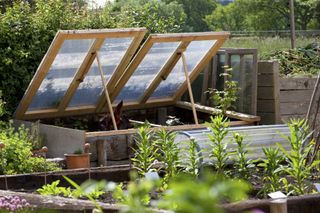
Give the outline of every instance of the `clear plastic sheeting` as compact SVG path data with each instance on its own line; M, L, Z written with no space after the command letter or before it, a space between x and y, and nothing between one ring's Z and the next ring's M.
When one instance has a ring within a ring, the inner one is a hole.
M177 48L181 42L166 42L164 43L154 43L144 58L122 90L117 97L116 100L133 101L138 100L143 95L147 88L168 60L172 55Z
M105 77L108 82L112 74L116 69L120 63L132 42L133 38L128 37L126 38L107 38L104 42L101 48L98 53L100 61ZM102 81L99 70L97 60L95 59L89 71L84 80L79 86L75 93L70 102L69 107L77 106L90 105L95 105L99 98L103 90Z
M28 110L32 110L52 108L57 108L61 100L69 86L72 81L75 74L79 68L88 52L94 40L92 39L82 39L80 40L65 40L50 68L45 78L42 82L37 92L33 98Z
M166 80L162 81L150 98L156 99L154 98L166 98L174 96L177 90L182 84L186 80L184 72L183 67L182 59L180 59L169 75ZM196 66L202 59L208 51L212 48L216 41L217 40L201 40L199 41L192 41L187 48L185 52L184 52L187 64L187 67L189 74L193 71Z

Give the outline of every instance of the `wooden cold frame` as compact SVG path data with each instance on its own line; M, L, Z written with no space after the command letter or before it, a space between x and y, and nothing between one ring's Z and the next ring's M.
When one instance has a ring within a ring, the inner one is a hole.
M161 42L182 42L177 48L172 55L163 66L157 74L142 96L139 101L140 104L146 103L149 98L162 81L167 77L181 57L180 53L184 51L192 41L209 40L215 40L216 42L200 61L196 66L194 70L191 71L190 76L190 81L192 82L205 66L208 62L222 45L225 40L229 37L229 33L225 32L204 32L200 33L186 33L164 34L151 34L130 64L126 70L124 75L120 78L116 85L112 85L112 91L110 95L110 98L112 102L114 101L137 68L151 48L154 43ZM187 85L186 80L179 88L177 93L173 96L170 102L178 100L187 89ZM101 112L105 111L106 107L106 102L102 94L100 100L97 107L97 112ZM155 107L158 106L155 100Z
M90 68L90 66L95 58L95 52L98 51L102 44L101 41L107 38L133 37L131 44L127 50L118 67L124 69L130 61L142 40L146 32L146 28L130 28L126 29L112 29L90 30L64 30L58 31L46 54L41 62L18 107L15 112L14 117L18 119L34 119L43 118L47 116L52 117L58 116L67 112L66 108L76 90ZM80 67L77 71L74 78L61 101L57 109L52 109L36 110L33 112L26 112L33 98L47 74L61 47L64 41L69 39L96 39L89 50L88 53ZM90 111L90 105L87 110Z
M172 105L176 103L182 94L186 91L187 87L186 81L179 87L176 94L172 97L153 99L149 99L152 94L163 80L165 80L180 59L182 53L192 41L209 40L216 41L206 54L201 59L193 70L189 74L190 81L192 82L210 59L212 58L218 49L228 37L229 33L223 32L187 33L165 34L154 34L149 36L143 45L135 56L134 55L142 40L146 32L144 28L135 28L133 29L88 30L62 31L58 32L42 61L27 90L15 113L15 118L29 120L34 119L100 113L108 111L106 104L106 98L102 91L100 97L95 105L77 106L68 106L77 89L89 71L92 64L105 38L133 37L133 40L124 55L120 62L112 74L107 84L107 89L110 93L111 104L112 103L133 74L154 43L161 42L181 42L180 44L160 70L148 86L140 100L128 102L124 103L124 109L136 109ZM95 39L92 45L76 73L64 96L62 98L57 108L43 109L28 111L27 110L33 98L47 74L64 41L68 39Z

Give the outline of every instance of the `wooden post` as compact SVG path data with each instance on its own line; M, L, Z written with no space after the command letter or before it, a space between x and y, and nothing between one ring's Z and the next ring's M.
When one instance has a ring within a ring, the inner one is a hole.
M277 200L272 200L270 203L270 213L287 213L287 200L285 199L275 199Z
M109 95L107 87L107 83L105 78L104 75L102 67L100 61L99 56L97 51L96 54L96 58L98 65L101 77L102 83L104 90L105 95L106 97L107 103L113 124L115 130L118 130L115 119L113 110Z
M291 48L294 49L295 47L296 40L295 31L295 25L294 8L294 0L289 0L290 12L290 24L291 40Z
M181 56L183 64L183 67L186 79L189 95L191 104L192 104L192 109L195 122L195 124L198 124L198 120L196 110L195 108L193 94L192 89L190 81L189 76L187 65L184 53L182 51Z

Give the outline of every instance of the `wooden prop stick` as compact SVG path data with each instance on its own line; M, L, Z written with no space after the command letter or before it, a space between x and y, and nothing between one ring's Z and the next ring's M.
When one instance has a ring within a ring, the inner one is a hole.
M186 60L184 53L182 51L181 55L183 66L184 71L186 79L189 95L191 104L192 104L192 109L195 122L195 124L199 124L198 121L198 119L195 107L194 102L193 94L191 85L188 71Z
M99 56L97 50L96 53L96 58L98 65L101 77L102 83L104 90L105 95L106 97L107 103L109 110L109 111L111 115L112 122L115 130L118 130L115 119L113 110L109 95L107 87L107 83L103 73L103 71L100 61Z

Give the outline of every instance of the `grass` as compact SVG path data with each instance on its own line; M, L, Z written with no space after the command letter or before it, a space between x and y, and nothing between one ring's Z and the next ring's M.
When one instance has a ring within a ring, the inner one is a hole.
M262 59L268 59L268 55L275 52L275 51L280 50L288 49L291 47L291 43L290 38L272 37L239 37L235 38L232 38L228 40L224 43L223 47L236 48L257 48L258 50L259 58ZM297 37L296 42L296 46L299 47L303 47L311 43L318 42L320 42L320 36L316 37L309 38L305 37Z

